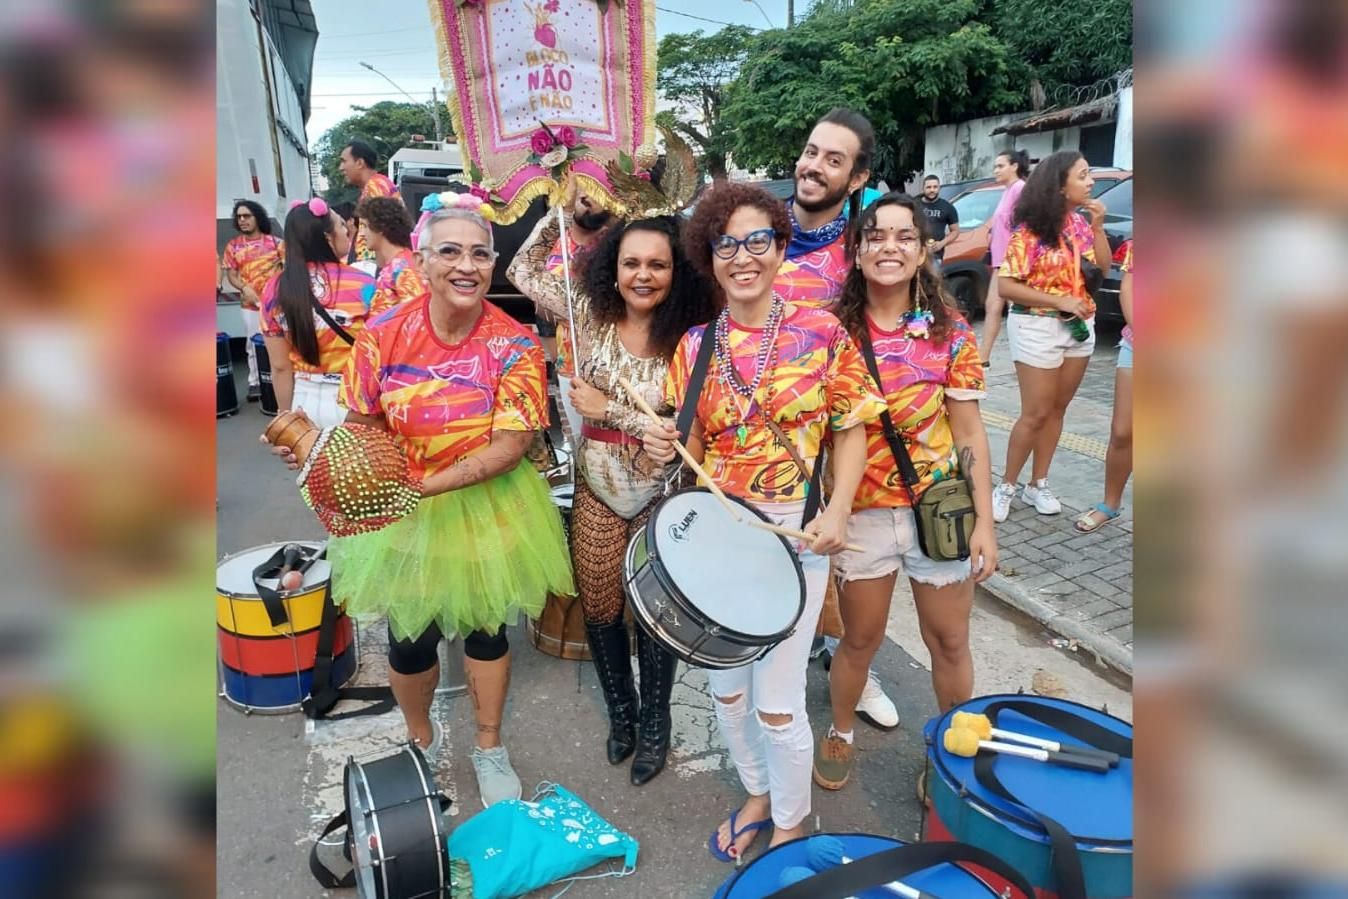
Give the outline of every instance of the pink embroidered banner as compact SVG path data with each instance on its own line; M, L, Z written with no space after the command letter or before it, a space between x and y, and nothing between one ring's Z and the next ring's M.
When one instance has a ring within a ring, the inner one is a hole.
M577 185L606 206L616 207L604 169L607 163L628 155L645 167L654 162L654 89L655 69L654 0L430 0L443 73L453 86L449 105L458 142L470 164L470 174L500 198L496 219L506 224L518 218L536 196L547 196L553 206Z

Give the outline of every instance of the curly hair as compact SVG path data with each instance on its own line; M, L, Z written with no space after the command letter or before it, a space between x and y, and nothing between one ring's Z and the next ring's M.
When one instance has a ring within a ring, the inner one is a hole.
M261 234L272 235L272 220L262 205L254 201L245 199L240 199L235 201L233 212L234 226L238 231L237 219L238 213L241 208L248 210L254 216L255 224Z
M1014 209L1012 219L1012 228L1023 224L1042 244L1057 245L1069 211L1069 204L1062 191L1071 170L1083 156L1078 150L1062 150L1054 153L1041 161L1027 180Z
M649 343L665 359L671 359L682 336L692 327L709 322L717 310L716 293L711 284L688 264L681 242L681 220L674 215L615 223L577 262L581 268L584 288L589 297L592 316L598 324L615 324L625 316L626 304L616 286L617 274L622 241L629 232L647 231L664 235L669 242L673 266L669 296L655 308L651 318Z
M371 197L360 201L355 211L356 217L365 222L369 228L397 247L410 249L413 221L406 207L400 199L392 197Z
M696 270L711 283L716 285L713 267L712 242L723 234L727 222L740 207L750 207L764 212L768 217L779 247L783 247L791 236L791 225L784 203L765 190L749 184L726 182L718 182L703 194L684 230L685 253ZM718 299L721 292L716 284Z
M848 229L845 247L850 267L834 312L852 337L860 344L869 335L865 312L868 300L867 280L856 263L863 233L876 225L879 209L886 206L900 206L911 211L915 229L923 247L930 236L926 218L913 197L898 191L892 191L874 200L855 221L855 225ZM910 283L910 307L916 308L919 287L934 318L929 330L931 341L939 343L945 340L952 322L952 313L957 307L954 299L945 288L943 277L933 263L933 258L929 253Z

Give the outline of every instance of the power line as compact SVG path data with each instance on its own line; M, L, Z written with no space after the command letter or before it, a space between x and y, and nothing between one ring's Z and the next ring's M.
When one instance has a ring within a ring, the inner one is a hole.
M734 26L737 24L703 17L657 6L655 6L658 11L696 20L724 26ZM755 26L750 25L744 26L754 30L764 30Z

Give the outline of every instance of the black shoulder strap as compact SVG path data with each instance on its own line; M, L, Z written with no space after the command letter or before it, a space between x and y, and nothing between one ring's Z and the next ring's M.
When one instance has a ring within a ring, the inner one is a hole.
M1047 833L1052 849L1052 868L1055 880L1055 893L1063 899L1086 899L1087 895L1083 869L1076 838L1059 822L1022 802L1002 784L993 767L999 755L992 753L979 753L974 760L974 776L985 789L1024 810ZM1098 749L1109 751L1128 758L1132 757L1132 740L1091 722L1068 711L1019 700L1007 700L990 704L982 711L996 727L999 712L1009 709L1049 725L1063 733Z
M696 412L698 403L705 381L714 347L713 323L708 323L703 332L698 353L685 393L684 400L677 417L676 424L680 442L686 444Z
M880 416L883 431L897 465L901 480L909 496L910 502L916 508L917 500L913 488L921 481L909 454L893 422L886 405ZM863 355L870 373L883 398L886 396L879 372L878 365L868 333L863 332L860 342Z
M357 717L383 714L394 709L396 702L389 686L337 688L332 683L333 652L338 611L331 595L330 581L325 591L310 694L300 702L304 714L311 719L340 720ZM362 700L372 703L361 708L337 714L328 714L341 699Z
M308 547L298 544L285 544L274 552L269 558L254 568L252 574L253 585L262 602L272 627L276 628L288 623L288 616L278 589L260 583L265 579L277 579L290 570L306 570L312 562L323 554L322 550L315 553Z
M353 336L334 320L324 306L315 298L313 302L314 309L317 313L331 329L339 335L343 340L349 344L354 344L355 340Z
M316 880L326 889L339 889L355 887L355 875L354 868L340 878L318 858L318 846L327 836L348 825L348 812L344 811L328 821L325 827L313 844L309 856L309 867ZM351 861L349 838L343 841L343 854L346 860Z
M924 842L904 845L860 858L843 865L838 865L770 894L766 899L843 899L944 863L968 862L987 868L1006 880L1026 899L1034 899L1034 890L1024 876L992 853L967 844L955 842ZM918 892L919 899L935 899L930 893Z

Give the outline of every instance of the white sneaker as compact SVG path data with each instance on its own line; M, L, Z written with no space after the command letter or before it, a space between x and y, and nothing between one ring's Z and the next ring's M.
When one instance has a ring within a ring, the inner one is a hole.
M1027 484L1022 490L1022 499L1028 504L1033 505L1037 512L1042 515L1052 515L1059 514L1062 508L1059 501L1048 486L1046 478L1039 481Z
M873 671L869 671L866 685L856 707L858 717L880 730L892 730L898 726L899 718L895 705L885 693Z
M475 746L471 755L472 764L478 781L480 797L484 808L501 801L509 799L520 799L522 795L522 787L519 779L511 766L508 754L504 746L484 750Z
M1016 493L1016 484L1003 482L994 489L992 500L993 518L996 523L1004 522L1009 515L1011 503Z

